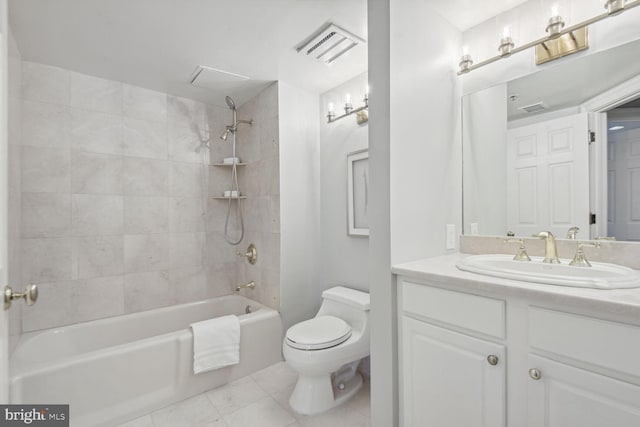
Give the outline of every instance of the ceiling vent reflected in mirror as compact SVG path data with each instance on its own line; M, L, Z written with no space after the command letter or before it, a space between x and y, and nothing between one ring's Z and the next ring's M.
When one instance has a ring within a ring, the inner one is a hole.
M549 107L543 102L539 102L537 103L521 107L519 107L519 110L521 110L527 113L536 113L547 109Z
M296 47L297 52L315 58L315 59L328 65L331 64L350 50L360 44L366 44L365 40L348 31L341 28L334 24L330 23L304 40L301 44Z

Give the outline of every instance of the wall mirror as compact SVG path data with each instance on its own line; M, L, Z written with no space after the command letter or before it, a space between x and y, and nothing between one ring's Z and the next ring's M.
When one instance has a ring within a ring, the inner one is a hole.
M571 227L579 227L577 238L582 240L609 237L627 241L640 241L640 60L640 39L611 49L576 58L567 58L559 63L532 74L464 96L462 102L463 166L463 233L469 235L506 235L509 230L520 236L528 236L542 230L549 230L562 239Z

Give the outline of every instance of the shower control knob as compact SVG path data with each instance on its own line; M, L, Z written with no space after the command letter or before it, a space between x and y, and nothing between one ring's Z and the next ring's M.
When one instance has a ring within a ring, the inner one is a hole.
M489 364L493 366L497 365L499 360L498 356L494 355L490 355L486 357Z
M38 297L38 289L36 285L33 284L26 287L22 293L16 292L9 286L5 286L4 291L4 309L6 310L10 308L13 301L14 300L22 298L24 299L27 305L31 306L37 301Z
M257 249L255 245L256 244L251 243L248 247L245 253L239 252L237 252L237 255L244 257L246 257L248 262L252 265L255 265L257 261Z

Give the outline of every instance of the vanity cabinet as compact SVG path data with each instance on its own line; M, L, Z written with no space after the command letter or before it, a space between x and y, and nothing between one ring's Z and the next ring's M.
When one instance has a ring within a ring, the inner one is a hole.
M460 426L504 426L505 402L505 391L504 346L471 337L442 328L405 316L402 321L403 327L403 371L402 369L404 403L403 408L404 419L402 426L449 426L453 427Z
M527 427L640 427L640 387L632 384L542 357L530 354L528 358L529 365L533 367L531 372L536 374L529 380L527 388L527 408L528 418Z
M504 311L502 301L427 287L416 283L406 282L403 286L400 307L403 314L401 321L401 382L402 410L401 425L416 427L422 426L457 427L505 426L506 361L504 345L485 339L481 339L434 324L446 323L456 325L460 328L474 330L481 334L502 335ZM478 308L474 311L468 311L473 306ZM446 309L450 303L454 309Z
M536 301L512 296L480 295L464 291L457 285L454 290L442 285L400 277L398 283L400 410L400 425L406 427L486 426L539 427L640 427L640 326L566 312Z

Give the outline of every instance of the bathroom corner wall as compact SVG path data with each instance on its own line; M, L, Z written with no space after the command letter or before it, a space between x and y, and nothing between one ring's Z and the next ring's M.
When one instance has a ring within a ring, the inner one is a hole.
M255 289L244 289L239 293L275 309L280 310L280 197L278 103L278 83L274 83L238 108L237 116L239 120L254 120L252 125L240 124L237 133L237 155L246 166L238 166L239 191L248 198L238 201L232 201L229 231L234 239L239 238L239 220L237 206L241 203L246 235L236 247L225 242L224 235L225 220L229 204L227 199L211 199L208 241L221 253L228 250L230 257L223 260L230 265L221 266L222 271L235 271L233 290L237 284L255 281ZM228 109L222 109L222 128L212 131L212 163L220 163L224 158L232 157L232 136L225 142L217 137L224 132L224 126L232 123L232 112ZM231 167L211 166L210 196L220 196L231 187ZM244 257L237 256L236 252L244 253L251 242L257 246L258 257L255 265L250 265ZM215 280L215 276L211 275L209 280Z
M369 292L369 276L363 273L367 270L369 255L369 238L361 236L349 236L347 232L347 155L352 152L368 148L368 123L357 125L355 115L332 123L327 123L325 114L328 103L333 103L339 116L344 102L344 96L349 92L355 109L363 105L362 99L368 85L368 73L364 73L320 95L320 140L320 201L321 207L320 216L322 233L320 243L320 264L325 267L320 272L315 288L318 295L318 305L320 301L320 295L323 290L336 285L341 285Z
M278 88L279 110L280 171L281 257L280 265L281 289L281 312L284 331L293 324L313 317L320 302L319 278L323 269L329 269L333 267L321 265L319 243L321 238L320 219L321 212L320 189L319 98L316 94L279 81Z
M45 65L22 62L22 150L21 157L22 201L22 283L37 283L41 291L37 305L22 311L23 331L29 331L140 311L230 293L234 273L215 274L216 280L208 281L208 272L219 269L225 258L235 262L231 255L219 253L216 245L207 246L204 202L208 167L201 168L202 157L195 150L206 135L207 123L216 133L222 124L216 122L223 111L195 101ZM206 149L204 162L209 163Z
M20 292L26 284L21 279L21 238L20 234L21 224L21 164L20 159L21 145L21 76L22 58L11 31L9 29L8 50L8 161L8 216L7 220L8 236L8 260L7 276L8 284ZM24 308L22 303L18 301L11 309L9 313L9 319L10 353L15 348L21 332L21 318L23 309L29 309L29 307Z

